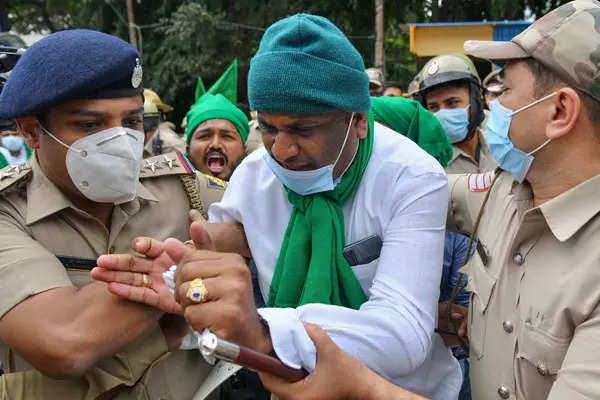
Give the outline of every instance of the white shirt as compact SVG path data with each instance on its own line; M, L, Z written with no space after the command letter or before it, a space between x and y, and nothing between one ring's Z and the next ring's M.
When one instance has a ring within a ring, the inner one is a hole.
M23 163L27 161L27 154L24 145L21 149L19 154L15 157L14 158L10 152L10 151L3 147L0 147L0 151L5 158L9 166L10 165L19 164Z
M258 311L269 324L271 338L275 352L284 363L296 368L302 367L309 371L315 368L316 351L303 326L302 321L319 324L343 350L353 355L385 378L402 387L435 399L456 399L462 382L460 367L434 330L437 322L437 308L441 275L448 191L446 174L438 163L409 139L381 125L375 124L373 153L357 191L344 205L346 245L377 234L384 240L380 258L368 264L351 267L369 298L358 310L323 304L310 304L295 308L263 308ZM262 159L266 150L260 149L249 155L236 169L221 202L213 204L209 210L209 221L214 222L239 222L243 225L250 249L258 270L260 290L266 299L292 209L284 188Z

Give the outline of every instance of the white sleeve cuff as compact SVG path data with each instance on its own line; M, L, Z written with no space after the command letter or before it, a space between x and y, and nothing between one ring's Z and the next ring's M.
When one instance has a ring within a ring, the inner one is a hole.
M257 310L261 317L266 320L269 326L270 335L274 351L283 363L293 368L303 368L311 373L315 368L316 362L316 349L312 341L306 332L302 322L296 309L292 308L261 308Z

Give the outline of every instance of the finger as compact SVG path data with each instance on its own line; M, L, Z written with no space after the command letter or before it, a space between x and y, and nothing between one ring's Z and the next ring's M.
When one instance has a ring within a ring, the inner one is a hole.
M215 269L214 264L223 257L221 254L204 250L195 250L185 246L184 254L179 263L175 275L175 287L179 287L183 282L192 280L198 278L205 278L217 276L222 267L220 266ZM180 302L179 294L176 290L176 300Z
M284 398L288 399L292 396L294 392L297 392L298 382L290 384L290 383L278 377L261 371L257 371L260 379L265 387L266 388L275 395L280 398Z
M102 281L108 283L114 282L128 285L137 286L144 286L144 280L143 276L146 275L147 279L152 279L147 274L135 272L116 271L104 269L104 268L97 267L91 270L91 278L97 281ZM147 286L151 286L152 282L150 280Z
M199 211L195 210L197 209L193 209L189 211L189 214L190 224L197 221L200 222L206 222L206 221Z
M162 300L160 295L152 289L143 287L132 286L114 282L108 284L108 290L112 293L120 297L136 302L152 306L166 312L180 315L183 313L183 309L176 303L174 301L170 302Z
M133 241L132 245L132 249L137 252L151 258L155 258L159 256L163 253L165 246L163 242L147 237L138 237Z
M201 332L206 328L210 329L212 333L223 339L230 340L233 333L232 328L227 325L233 318L231 317L239 313L239 309L234 305L226 303L222 301L212 301L205 303L195 303L184 308L184 317L195 331Z
M451 318L455 321L457 322L460 321L464 319L464 314L457 312L452 312L451 314Z
M208 232L205 228L201 222L193 222L190 227L190 234L191 238L195 245L197 249L210 250L215 251L215 246Z
M317 352L317 359L322 358L331 359L332 354L340 350L339 348L328 335L324 330L317 325L309 323L304 323L305 330L313 342L316 348Z
M180 241L176 239L172 238L168 238L165 242L164 249L176 265L180 262L186 253L194 251Z
M466 337L467 335L467 321L468 320L464 319L463 320L461 323L457 332L460 337Z
M217 294L225 292L225 290L219 282L215 282L215 279L208 278L206 279L201 279L206 289L205 299L204 299L203 303L210 301L214 301L218 300ZM198 304L200 303L192 300L188 297L188 291L191 285L191 281L186 281L176 288L177 295L178 301L184 308L191 305Z
M152 262L146 259L128 254L111 254L109 255L103 255L98 258L97 263L97 267L103 268L109 270L124 271L148 273L152 271Z
M181 282L190 281L197 278L205 279L206 278L216 277L223 274L228 269L224 264L223 257L217 253L208 253L203 255L197 254L200 251L194 251L193 258L189 257L185 257L185 261L181 262L178 267L177 276Z

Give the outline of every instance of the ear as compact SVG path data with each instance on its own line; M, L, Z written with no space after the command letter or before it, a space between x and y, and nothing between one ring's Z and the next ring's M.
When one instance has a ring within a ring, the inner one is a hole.
M362 112L360 113L355 113L354 118L354 123L353 121L354 128L357 133L357 137L360 139L365 139L368 133L368 128L367 117L366 112Z
M39 122L35 116L26 116L28 117L17 118L16 121L17 126L17 130L24 138L26 143L31 149L36 150L39 148L39 137L40 133Z
M557 91L557 93L552 102L552 111L551 120L546 127L546 136L550 139L556 139L566 135L572 131L582 111L582 104L580 96L573 88L566 87Z

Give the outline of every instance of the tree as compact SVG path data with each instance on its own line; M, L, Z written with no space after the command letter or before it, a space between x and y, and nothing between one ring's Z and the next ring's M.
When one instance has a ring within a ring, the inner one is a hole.
M32 32L54 32L69 28L72 23L72 13L77 7L77 0L10 0L8 3L8 25L19 32L24 34Z
M256 51L265 28L280 18L300 12L313 13L327 17L344 31L363 57L366 67L374 65L374 14L375 0L285 0L277 1L255 0L146 0L134 3L139 46L143 56L145 70L144 85L157 91L165 101L177 109L167 116L174 121L180 121L194 100L194 89L199 75L209 88L235 57L239 60L239 100L246 101L246 80L251 58ZM412 22L522 19L527 12L540 16L567 0L406 0L384 2L386 78L407 84L416 72L415 56L409 52L409 35L401 29L401 25ZM128 27L126 5L124 0L8 0L8 22L20 33L53 31L71 28L87 28L100 30L128 40Z

